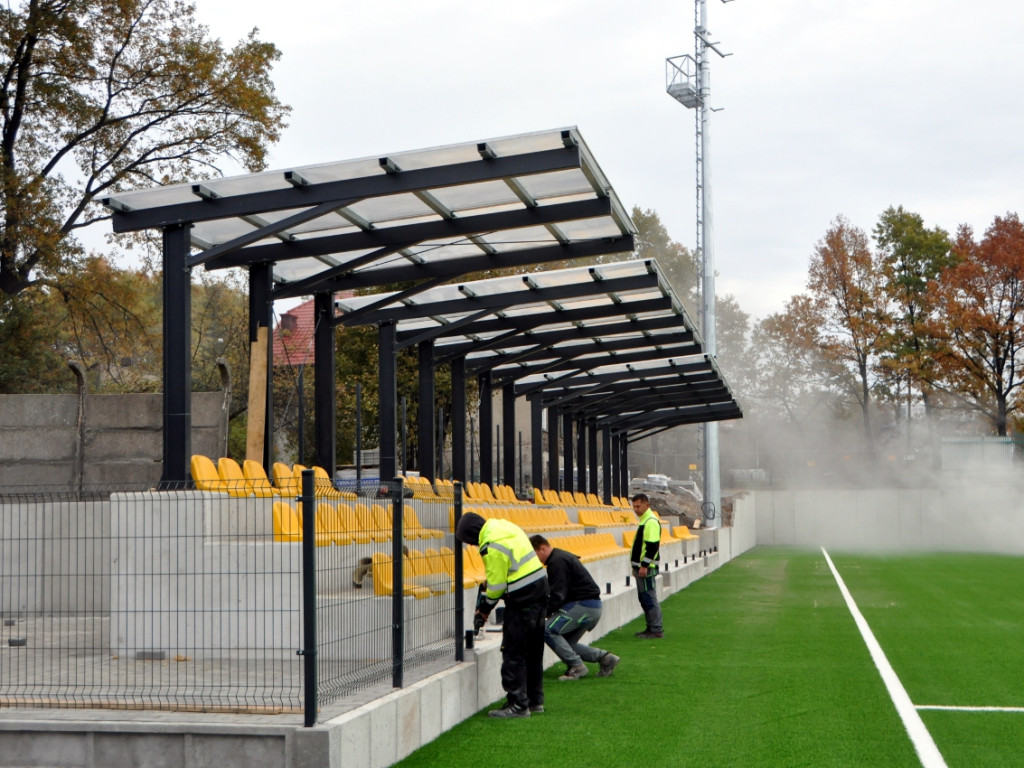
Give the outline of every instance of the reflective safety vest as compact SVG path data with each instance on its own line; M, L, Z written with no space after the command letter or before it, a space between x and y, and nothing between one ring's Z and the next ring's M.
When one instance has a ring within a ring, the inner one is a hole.
M485 522L479 537L479 550L484 564L487 581L486 596L490 602L495 602L502 597L546 577L546 573L528 537L520 527L504 519L490 519Z
M648 508L640 517L638 521L638 527L631 552L631 564L633 568L645 567L657 569L662 529L660 519L652 509Z

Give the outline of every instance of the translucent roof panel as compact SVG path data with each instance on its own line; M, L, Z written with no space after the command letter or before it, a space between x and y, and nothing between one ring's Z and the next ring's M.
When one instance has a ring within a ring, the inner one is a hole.
M260 173L116 193L103 201L113 212L114 231L123 232L188 224L193 246L188 265L216 269L258 263L273 263L274 279L279 285L301 281L308 292L344 289L343 274L325 271L358 260L355 270L365 276L403 264L442 263L451 274L458 274L463 259L490 257L500 269L502 255L516 254L520 265L536 250L538 263L558 258L557 247L607 241L602 252L614 252L616 238L622 241L621 250L631 250L635 228L576 128L568 128ZM489 267L467 262L466 272ZM326 285L315 283L318 275L325 281L336 281Z

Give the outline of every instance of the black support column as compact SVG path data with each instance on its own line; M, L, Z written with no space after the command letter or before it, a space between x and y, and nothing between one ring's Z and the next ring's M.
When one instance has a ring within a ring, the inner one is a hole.
M468 480L466 469L466 455L467 433L465 366L465 357L456 357L451 362L452 398L452 476L453 480L464 483Z
M510 382L502 387L502 417L503 465L502 472L504 484L514 488L516 483L516 443L515 404L516 399L514 383Z
M597 446L598 448L598 432L596 422L592 420L588 422L587 433L588 438L589 480L588 493L592 493L596 495L598 491L598 476L599 468Z
M576 481L571 489L575 492L585 492L586 488L586 474L587 470L586 457L586 424L585 420L581 418L576 422L577 432L577 442L576 446L577 464L577 472Z
M543 489L543 416L543 404L539 398L535 398L530 401L531 413L531 428L530 432L531 438L531 481L532 487ZM527 493L532 493L532 488L526 488Z
M380 462L380 478L381 482L393 479L397 471L396 459L397 395L396 326L394 322L381 323L378 329L379 347L379 414L380 436L379 450Z
M490 372L479 374L480 410L480 482L490 485L494 484L494 458L493 445L494 435L493 412L493 393L492 380Z
M314 298L315 332L314 330L315 418L316 450L316 464L324 468L333 479L336 468L336 385L335 362L335 334L333 300L333 293L317 293Z
M559 410L555 407L548 407L548 483L546 487L560 492L561 488L559 481Z
M604 504L611 504L611 499L612 495L620 495L616 492L613 492L612 473L613 460L612 447L611 428L607 425L601 428L602 438L602 500Z
M567 490L572 492L573 488L574 447L573 438L573 423L571 411L563 411L562 416L563 462L563 478L561 490Z
M191 438L191 291L190 269L185 265L190 252L189 226L173 226L163 229L163 331L164 337L163 360L163 465L161 486L174 487L185 483L190 478Z
M417 461L419 474L433 482L436 472L434 400L435 396L433 359L434 345L432 340L421 342L418 346L418 378L419 386L417 418Z
M273 346L272 329L273 325L272 272L272 264L261 263L250 266L249 282L249 332L250 350L259 338L261 329L265 329L266 347L264 381L265 399L263 413L263 436L261 461L266 471L270 475L273 459L274 432L273 427ZM250 388L253 385L250 372Z
M622 433L620 438L619 473L620 479L621 495L629 496L628 457L628 437L626 433Z

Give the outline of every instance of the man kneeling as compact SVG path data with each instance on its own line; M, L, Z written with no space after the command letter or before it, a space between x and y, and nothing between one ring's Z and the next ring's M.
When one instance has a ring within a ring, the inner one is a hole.
M546 565L550 590L547 611L548 618L545 628L545 641L567 666L567 672L558 679L564 681L578 680L589 673L584 661L599 663L598 677L610 676L620 660L618 656L580 642L583 634L598 624L602 610L599 588L576 554L552 547L547 539L540 535L532 535L530 541L541 562Z

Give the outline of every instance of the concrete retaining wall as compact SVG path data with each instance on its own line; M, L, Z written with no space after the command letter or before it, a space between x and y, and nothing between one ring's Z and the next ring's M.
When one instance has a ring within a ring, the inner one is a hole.
M147 487L159 481L162 469L162 443L163 399L162 394L116 394L109 395L0 395L0 487L52 486L73 487L83 484L88 486ZM224 395L220 392L197 392L192 395L192 452L213 456L223 456L226 437Z

